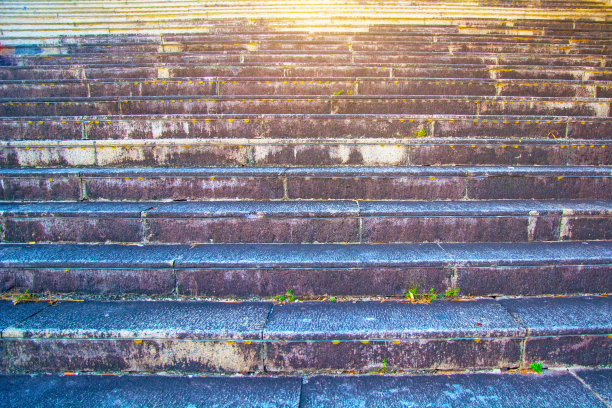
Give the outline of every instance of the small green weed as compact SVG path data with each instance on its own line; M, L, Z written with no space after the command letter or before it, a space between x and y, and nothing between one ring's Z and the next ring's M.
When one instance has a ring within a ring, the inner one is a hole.
M343 88L342 90L337 91L333 92L333 95L338 96L338 95L342 95L344 92Z
M336 301L336 298L332 296L333 297L329 297L329 301L334 302Z
M279 302L293 302L298 298L292 294L292 290L288 290L286 294L284 295L279 295L271 296L271 299L276 301Z
M427 130L424 128L423 128L419 130L414 132L412 135L412 138L422 138L427 136Z
M20 303L24 303L37 300L37 295L32 293L29 293L29 290L27 290L22 294L21 294L14 299L16 300L13 300L13 304L16 305Z
M457 297L458 294L460 289L459 287L455 287L457 288L447 290L444 294L444 298L452 298Z
M541 363L532 363L530 366L530 367L535 373L540 374L542 373L543 368Z
M385 358L383 358L381 363L382 367L380 371L381 373L385 373L386 372L388 363L387 362Z

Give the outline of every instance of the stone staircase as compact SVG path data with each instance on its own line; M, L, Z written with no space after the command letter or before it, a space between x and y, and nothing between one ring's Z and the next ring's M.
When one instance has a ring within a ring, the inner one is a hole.
M0 5L0 287L1 406L484 406L612 406L612 317L612 167L612 24L607 2L582 0L476 1L186 1L1 1Z

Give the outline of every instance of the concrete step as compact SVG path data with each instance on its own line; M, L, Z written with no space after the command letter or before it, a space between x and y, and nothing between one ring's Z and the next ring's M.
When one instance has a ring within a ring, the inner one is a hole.
M371 27L370 31L336 32L286 32L264 29L260 26L253 26L249 29L237 26L226 26L227 30L218 29L207 33L189 33L156 35L134 34L108 35L89 35L53 37L20 37L2 38L3 47L15 47L15 53L40 52L36 47L53 49L54 47L63 52L78 53L85 51L110 52L116 47L133 46L161 46L161 50L171 49L176 45L198 45L210 44L214 45L225 44L229 46L237 44L245 44L276 47L283 49L293 49L288 45L297 44L309 45L320 44L372 44L376 43L393 44L428 43L495 43L513 45L523 45L534 44L551 45L555 44L576 47L592 45L609 45L611 41L609 37L612 27L594 23L592 28L582 27L570 32L559 33L553 30L536 36L531 33L519 34L508 34L491 32L484 35L478 33L478 27L441 26L403 26L400 31L397 27L386 27L384 31L379 31L380 27ZM545 24L541 21L535 24ZM516 20L515 25L521 23Z
M545 370L542 375L527 374L480 373L443 375L387 375L337 376L321 375L310 377L282 376L250 377L188 376L124 375L111 377L100 375L83 374L76 376L54 375L6 375L0 377L1 399L8 408L20 407L24 395L28 395L28 403L31 407L70 406L78 402L93 407L127 406L141 408L166 404L174 406L190 406L196 408L217 408L231 406L250 408L266 406L307 408L326 406L344 407L371 406L374 401L386 407L397 408L410 403L426 406L438 405L509 408L519 406L536 406L544 408L579 406L605 408L612 400L609 384L612 379L612 369L579 369L575 370ZM453 392L458 389L464 390L466 394Z
M142 144L148 139L162 143L162 139L180 139L185 143L205 139L249 139L237 144L258 143L273 139L333 139L358 141L364 139L394 144L436 138L448 141L474 138L495 140L514 139L559 141L563 144L581 140L604 141L610 139L610 117L592 116L526 116L527 108L537 109L538 101L511 100L514 104L492 103L492 99L470 97L474 106L484 112L500 109L520 111L520 115L472 114L453 114L441 115L368 113L342 114L253 113L249 114L170 114L71 116L5 117L0 122L5 146L38 147L67 144L90 146L95 142L100 145L119 146L123 143ZM156 99L144 102L131 102L122 99L121 105L134 105L127 108L137 110L139 106L170 106L167 110L179 109L181 105L214 107L225 104L228 97L218 100L214 96L209 99ZM325 102L318 98L283 96L279 101L286 101L287 109L313 108L324 110ZM279 103L276 97L251 99L244 95L236 104L248 109L266 109ZM355 99L343 105L365 111L370 103L365 99ZM609 106L607 101L590 105L600 114L608 115ZM568 102L574 113L581 113L590 107L588 101L581 104ZM332 107L340 107L343 103L341 99L333 101ZM394 102L396 107L409 104L403 100ZM456 105L469 108L470 102ZM322 134L320 128L326 128L326 133ZM382 107L384 102L377 101Z
M234 297L257 297L283 294L292 289L294 296L403 296L409 288L415 287L443 292L459 287L462 294L481 296L501 295L537 295L551 293L603 293L612 290L610 267L612 259L612 241L581 241L576 242L375 244L281 244L142 245L36 244L0 244L0 290L105 295L164 295Z
M3 371L12 373L93 371L98 372L230 372L285 374L327 372L365 372L417 370L455 370L527 367L534 362L546 367L575 365L594 366L610 364L611 359L609 334L612 328L609 297L518 298L501 300L481 299L463 302L435 300L428 304L412 304L408 302L298 302L274 305L270 302L245 302L241 303L185 301L129 302L57 302L54 307L40 304L38 313L18 320L15 315L25 313L8 302L0 303L6 317L0 342L5 354ZM569 347L579 352L565 353Z
M306 167L284 168L275 167L259 168L167 168L83 169L69 168L47 169L0 169L0 200L5 201L57 201L102 200L149 201L166 200L261 200L304 199L428 200L537 199L568 199L605 200L612 199L612 191L608 186L612 175L611 170L605 167L575 166L530 166L508 167L469 166L447 167L424 166L420 167Z
M55 65L72 66L76 65L123 64L127 54L134 65L157 63L157 64L228 64L236 65L245 63L294 65L295 64L328 64L345 65L354 63L379 64L383 65L403 63L458 64L515 65L546 66L575 66L610 67L612 63L607 55L595 54L566 54L566 52L551 54L481 52L463 52L459 50L435 52L365 51L310 51L288 50L274 51L266 50L253 52L231 51L205 51L184 53L180 52L116 54L36 55L3 55L1 66L32 66Z
M131 116L142 121L147 119L139 115L159 115L246 115L286 114L303 115L313 114L368 115L376 114L387 115L473 115L475 119L508 120L499 118L492 119L492 115L506 115L539 116L560 116L563 122L570 116L585 117L610 117L610 98L578 98L516 97L512 96L492 97L441 96L383 95L343 95L348 91L340 89L341 95L296 96L282 95L273 98L257 95L234 96L230 95L210 96L204 99L199 96L170 95L162 98L156 96L134 97L98 97L10 98L0 99L0 108L5 112L3 123L13 118L24 117L33 122L62 120L75 119L87 122L92 119L105 122L108 116L120 116L129 122ZM7 140L25 139L23 134L8 132L0 138ZM50 133L38 126L37 134L54 140Z
M565 67L510 65L464 64L396 63L385 66L380 66L373 64L356 64L336 65L315 63L290 65L282 64L216 64L203 66L198 64L187 63L179 65L140 64L136 66L94 64L85 66L46 65L36 66L14 66L0 67L0 79L4 81L9 80L46 80L119 79L133 79L141 82L162 81L166 78L173 78L181 80L185 78L212 77L298 77L327 78L366 77L407 78L414 77L503 79L578 80L610 80L612 76L610 68L583 66Z
M469 242L506 242L612 240L612 201L568 201L496 200L490 201L274 201L155 202L146 203L112 202L34 203L30 204L8 203L0 204L1 242L123 243L176 243L185 244L208 243L368 243Z
M459 52L502 53L533 53L579 55L610 55L610 42L596 39L580 41L570 40L565 43L536 43L512 42L512 37L503 41L490 40L490 42L456 39L449 41L437 38L425 38L418 41L390 41L386 40L370 41L350 40L350 42L332 41L325 42L313 40L308 41L274 40L252 40L248 42L227 39L223 42L213 39L207 42L176 42L127 44L123 43L108 45L95 44L91 45L18 45L13 49L4 47L5 53L13 53L17 56L22 55L47 55L52 58L57 58L61 55L92 57L109 55L174 52L253 51L284 51L299 50L303 52L336 52L340 53L351 52L385 51L390 52Z
M220 138L206 134L200 139L185 139L181 133L178 139L92 140L57 141L53 140L0 142L0 165L4 168L76 167L83 168L120 168L132 166L177 168L182 167L221 166L260 168L280 166L409 166L467 166L558 166L561 175L566 172L563 166L608 166L612 164L609 140L557 139L549 132L548 139L528 138L524 139L448 138L434 138L426 136L426 125L403 137L395 134L388 138L372 138L365 129L363 135L354 133L350 138L317 139L315 135L303 134L301 139L288 139L262 138L258 135L248 136L245 131L233 138ZM584 133L597 128L583 126ZM311 125L319 123L325 125L326 121L313 121ZM376 131L378 126L369 126L368 130ZM382 132L388 131L383 121ZM286 131L298 131L285 126ZM312 127L308 132L313 132L318 128ZM80 136L76 127L75 137ZM191 122L186 128L193 128ZM56 127L55 132L64 128Z
M185 78L140 79L104 79L76 80L66 79L54 81L0 81L0 98L18 98L24 95L40 98L56 97L155 96L185 96L250 95L283 96L332 95L338 92L350 92L356 95L440 95L489 97L497 96L544 97L576 97L607 98L612 97L612 85L607 81L602 80L520 79L444 78L420 77L396 77L392 78L376 77L365 78L357 77L258 77L251 78L238 77L191 77Z

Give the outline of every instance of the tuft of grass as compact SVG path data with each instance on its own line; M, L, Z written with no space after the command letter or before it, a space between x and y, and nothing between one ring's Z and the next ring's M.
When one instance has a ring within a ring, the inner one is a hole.
M421 128L423 129L420 129L417 135L419 137L425 137L427 134L427 132L425 128Z
M333 92L333 95L338 96L338 95L342 95L344 92L343 88L342 90L337 91Z
M543 370L542 364L540 363L532 363L530 366L531 370L536 373L539 374L541 374Z
M16 305L20 303L24 303L28 302L37 301L38 299L36 294L32 293L30 293L28 289L22 294L18 295L13 301L13 304Z
M447 290L444 294L444 298L453 298L457 297L458 294L460 289L459 287L455 287L457 288Z
M276 301L279 302L293 302L297 300L297 297L292 294L292 290L291 289L287 291L285 295L279 295L271 296L271 299Z

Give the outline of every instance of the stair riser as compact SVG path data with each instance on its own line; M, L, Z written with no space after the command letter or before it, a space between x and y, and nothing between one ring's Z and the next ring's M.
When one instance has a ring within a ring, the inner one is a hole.
M591 67L596 68L612 66L612 60L606 55L588 55L590 56L556 54L543 56L507 53L502 55L487 53L474 54L457 52L452 55L446 52L436 53L381 52L377 53L370 52L333 54L329 53L257 53L247 54L240 52L232 53L193 53L189 54L167 53L138 54L130 57L132 65L137 66L143 64L161 63L177 65L190 64L234 65L247 64L327 64L343 66L354 63L361 64L460 64L493 65L514 65L563 67ZM83 55L61 56L21 56L8 54L3 56L1 66L37 66L111 64L121 65L125 59L125 55Z
M84 340L8 340L4 339L0 342L3 353L9 363L3 372L56 372L79 371L116 372L124 371L135 372L154 372L167 371L190 372L223 372L232 373L263 372L262 344L257 343L214 341L175 340L169 339L151 340L147 339L140 341L120 339Z
M432 288L440 294L452 288L451 282L455 281L462 294L480 296L602 293L612 291L611 265L575 266L542 265L538 266L470 267L450 264L443 267L413 267L393 268L389 267L339 268L289 268L285 267L265 268L133 269L119 268L0 268L0 287L1 291L16 290L21 292L28 290L32 293L71 293L85 295L170 295L214 297L267 297L284 293L289 289L296 296L404 296L409 287Z
M116 101L104 101L68 100L59 102L42 100L14 101L1 103L0 107L7 116L96 116L113 115L216 114L338 114L455 115L496 115L583 116L610 117L609 101L573 101L532 100L508 98L483 100L479 97L450 99L416 99L380 98L344 100L340 98L328 98L324 97L291 99L267 99L247 97L245 99L219 100L212 96L209 100L191 96L179 98L173 97L158 99L128 99ZM24 139L23 135L15 134L2 136L7 140L15 140Z
M4 339L0 342L7 361L1 371L10 373L91 371L102 372L153 372L166 371L189 372L263 372L282 373L336 371L372 372L381 370L383 361L387 362L386 370L454 370L520 367L535 361L549 367L569 365L591 366L608 364L610 360L610 339L605 336L573 336L526 338L441 339L396 341L371 341L364 344L359 341L344 341L334 345L331 341L231 342L186 340L182 341L146 339L139 341L118 339L98 340ZM568 348L580 350L574 353L565 353Z
M500 199L611 199L610 177L539 177L501 176L466 178L440 176L433 179L413 177L358 177L336 178L308 177L221 177L202 178L180 177L136 177L140 179L123 177L87 178L57 176L53 178L20 177L3 178L0 193L2 201L34 201L119 200L142 201L161 200L254 199L261 200L298 199L439 200Z
M475 141L473 145L404 145L354 144L318 145L305 143L268 145L237 145L233 144L214 146L199 145L195 146L187 145L116 146L50 147L18 147L0 147L4 155L0 160L0 165L6 168L20 168L76 166L124 167L129 166L164 167L185 166L190 167L203 166L253 166L257 167L284 166L327 166L350 165L385 166L422 165L611 165L610 145L531 145L527 144L506 146Z
M409 114L389 116L300 115L268 116L234 114L230 116L200 116L150 119L142 118L95 117L85 118L48 118L42 117L0 121L1 139L9 141L30 140L74 140L74 144L62 143L52 146L47 143L22 143L4 144L4 148L26 149L76 147L93 148L95 141L109 140L95 146L121 147L127 145L129 139L135 140L132 146L143 145L142 139L148 139L154 143L171 146L181 139L193 146L201 143L194 139L272 139L276 141L289 139L312 139L313 143L322 138L335 140L360 139L357 144L363 144L365 139L374 138L371 143L379 145L384 139L391 139L391 143L405 144L410 140L420 143L433 138L448 139L449 144L460 146L468 138L500 139L500 144L513 142L502 139L514 139L518 145L529 143L529 139L545 139L566 147L575 139L577 144L582 144L581 140L593 140L592 144L600 146L600 141L611 140L612 121L607 118L590 117L568 118L561 117L489 116L485 119L477 116L416 117ZM322 106L315 101L288 103L297 110L300 105ZM21 155L27 156L27 152L16 152L15 159ZM248 140L244 140L243 146L249 144ZM13 159L14 163L26 162ZM119 140L113 146L112 139ZM4 162L12 162L6 157Z
M510 242L612 239L612 218L606 215L594 216L579 215L575 216L468 216L464 217L440 216L398 217L380 215L369 217L336 217L332 218L316 217L277 218L262 216L257 219L245 218L116 218L76 217L28 218L5 216L0 220L2 242L53 242L98 243L112 242L125 243L297 243L390 243L447 242Z
M567 84L551 83L504 82L500 83L462 80L422 80L401 78L396 80L378 79L333 80L305 78L287 78L283 80L274 79L257 81L233 81L213 80L209 78L195 78L179 82L175 80L151 83L139 82L106 82L39 84L0 84L0 98L18 98L26 95L39 98L52 97L84 97L125 96L129 97L178 95L191 96L238 95L297 95L320 95L329 96L341 91L358 95L441 95L462 96L469 95L485 97L490 96L545 97L592 97L607 98L612 97L610 85L595 83L580 84L575 82Z

